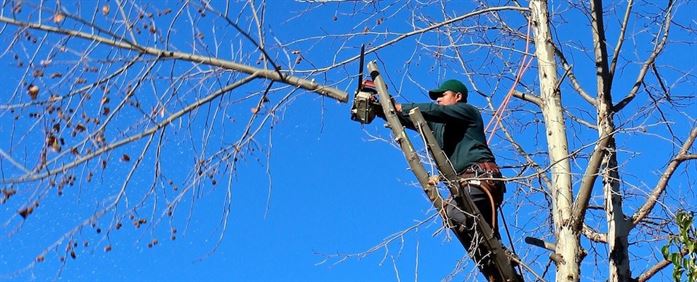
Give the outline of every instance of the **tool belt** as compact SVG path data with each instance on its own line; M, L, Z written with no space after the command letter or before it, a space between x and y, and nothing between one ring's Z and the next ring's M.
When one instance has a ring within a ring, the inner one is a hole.
M462 179L461 185L476 185L488 191L493 198L496 205L500 204L503 198L503 195L506 190L505 185L503 180L495 180L491 178L502 178L502 175L496 163L489 161L475 163L457 175Z

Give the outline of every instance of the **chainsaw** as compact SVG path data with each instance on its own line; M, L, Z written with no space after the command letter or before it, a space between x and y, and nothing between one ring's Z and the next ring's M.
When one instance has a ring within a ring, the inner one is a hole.
M377 107L377 90L372 80L363 80L363 75L365 51L364 44L361 47L361 52L359 62L359 70L358 85L354 97L353 104L351 108L351 119L362 124L370 124L375 117L378 110Z

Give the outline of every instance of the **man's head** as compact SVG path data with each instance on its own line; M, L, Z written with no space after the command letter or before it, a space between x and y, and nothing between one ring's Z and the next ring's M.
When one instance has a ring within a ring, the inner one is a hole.
M451 79L452 80L447 80L441 84L439 88L435 89L429 91L429 95L432 100L436 100L436 103L442 105L450 105L454 104L458 102L467 102L467 95L468 91L465 85L461 82L457 80Z

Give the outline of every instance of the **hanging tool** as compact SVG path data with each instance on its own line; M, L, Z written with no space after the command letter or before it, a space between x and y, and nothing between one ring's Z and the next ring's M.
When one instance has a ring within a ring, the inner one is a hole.
M359 62L359 70L358 83L354 97L353 104L351 110L351 119L362 124L370 124L376 115L376 109L375 105L377 100L376 95L377 95L377 91L372 80L367 80L363 81L364 62L365 52L365 46L361 45L361 52Z

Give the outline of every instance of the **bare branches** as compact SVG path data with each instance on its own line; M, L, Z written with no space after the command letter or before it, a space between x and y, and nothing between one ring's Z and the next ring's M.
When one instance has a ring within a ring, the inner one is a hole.
M669 182L675 171L682 162L686 160L694 159L696 158L687 156L695 156L687 153L697 138L697 126L694 126L685 142L676 156L671 160L644 204L631 218L631 224L636 225L641 221L650 213L660 197L666 190Z
M660 271L662 270L671 264L672 263L668 260L664 260L654 265L636 278L636 282L642 282L647 281Z
M533 103L539 107L542 105L542 100L537 96L536 95L523 93L519 91L514 91L513 94L513 96L522 100Z
M568 76L574 90L585 100L592 105L596 104L595 98L591 97L583 88L578 80L574 74L572 66L568 62L565 56L558 46L553 43L555 54L560 60L561 64Z
M475 16L487 13L505 10L528 11L528 8L513 6L501 6L499 7L495 7L487 8L471 12L436 24L431 25L427 27L402 34L397 37L365 51L366 55L377 51L409 37L425 33L444 26ZM316 70L322 72L337 67L342 66L359 58L359 55L358 55L327 67Z
M2 149L0 149L0 156L8 160L13 165L21 170L25 173L30 173L30 171L20 163L13 158L13 157L8 154Z
M664 48L668 38L674 4L672 0L668 1L668 2L664 20L662 36L659 42L655 45L654 49L648 58L644 63L638 74L633 86L627 96L613 106L613 112L620 112L624 107L632 101L636 95L650 67L654 64L656 59L660 54ZM657 34L657 40L658 38L659 34Z
M257 73L231 84L191 104L177 112L172 114L166 119L152 127L139 133L109 144L89 154L84 155L71 162L54 169L47 169L42 173L31 173L15 179L3 179L1 183L5 184L14 183L20 183L32 181L44 178L77 166L92 159L97 156L138 140L144 137L149 136L166 127L174 121L186 114L230 91L258 77Z
M265 70L252 67L248 65L238 63L207 56L203 56L195 54L161 49L150 47L144 47L133 43L102 37L95 34L91 34L75 30L65 29L55 27L42 24L18 21L4 16L0 16L0 22L33 29L62 34L94 41L104 44L120 48L132 50L155 56L160 56L166 59L176 59L209 65L242 72L249 74L254 74L258 76L292 85L324 95L345 103L348 99L348 94L341 90L332 87L321 85L313 81L297 77L280 74L279 70Z
M627 30L630 17L634 2L633 0L628 0L627 6L622 24L620 28L620 32L616 46L613 53L612 60L610 64L609 74L611 79L614 78L615 70L618 58L623 44L625 40L625 34Z
M382 249L385 249L385 254L382 259L381 264L386 259L389 252L389 246L393 243L398 241L403 244L405 236L410 232L414 231L426 223L431 221L437 217L439 217L437 213L431 215L427 218L416 223L400 231L394 233L390 235L385 238L378 244L373 246L367 250L359 253L347 254L341 254L325 255L325 259L317 264L323 264L330 260L336 259L335 265L349 259L354 258L361 258L365 257Z
M176 235L176 230L205 228L197 218L202 201L219 203L203 216L215 225L214 238L201 247L212 253L236 228L235 198L245 205L253 204L235 194L253 178L255 188L269 186L267 201L271 198L271 165L287 157L284 137L307 138L306 131L297 133L297 121L306 126L345 116L343 107L324 102L349 100L345 87L356 78L352 51L363 42L385 67L383 78L389 82L390 92L409 102L423 100L427 90L447 77L469 80L472 105L494 110L504 86L516 79L517 99L496 124L503 127L489 145L509 184L503 208L522 265L529 267L528 280L553 280L555 275L587 280L559 269L575 263L583 276L625 250L637 273L643 264L658 264L637 279L648 279L665 266L662 256L643 256L669 236L667 216L678 206L694 211L692 163L697 157L694 137L694 70L681 58L697 44L692 19L680 10L694 10L692 2L673 1L659 6L646 2L600 3L587 3L530 1L531 9L521 7L517 1L491 8L488 2L330 0L326 1L289 1L279 4L256 0L151 3L138 0L121 0L75 7L41 1L8 1L0 11L0 40L7 45L0 53L7 95L0 101L3 141L0 145L0 202L6 207L3 221L16 240L41 224L58 200L76 198L80 203L65 208L80 209L73 221L61 220L35 251L52 267L51 255L71 257L67 246L78 240L89 240L94 250L121 245L114 233L132 214L149 220L144 236ZM333 262L385 253L383 263L393 263L402 280L409 271L422 280L438 280L423 271L423 254L433 251L431 241L419 240L416 271L397 260L414 263L412 249L400 258L389 251L412 237L403 233L376 235L386 243L354 256L350 245L319 246L340 252L328 258ZM527 22L546 35L535 41L536 74L514 76L521 57L532 55L523 50ZM553 258L560 264L550 269L549 252L520 242L529 235L555 243ZM360 129L349 122L332 124L347 134L390 134L374 124ZM424 189L439 214L446 203L436 185ZM434 236L451 236L432 216ZM84 233L90 224L100 224L105 231L98 235ZM18 212L40 202L27 219ZM622 108L641 102L635 113L621 113ZM318 121L304 114L316 108L322 113ZM584 260L579 239L594 257ZM325 158L324 151L313 151L307 158ZM627 221L620 205L634 209ZM34 260L34 254L28 254L17 268ZM659 170L654 182L645 172ZM634 99L641 90L649 94L645 99ZM597 32L595 41L582 35ZM382 139L398 150L392 138ZM462 275L462 262L453 271ZM662 146L650 138L670 142ZM93 186L109 188L95 193ZM308 197L296 190L292 196ZM642 249L641 257L631 250Z
M607 234L603 233L600 233L595 230L584 224L584 225L581 231L584 236L590 240L594 242L608 243L607 242Z
M280 71L281 68L275 63L266 51L263 45L263 38L261 32L261 26L258 26L259 34L259 43L251 37L248 33L243 30L234 22L227 16L223 14L218 12L206 2L206 9L211 12L215 13L220 17L224 19L230 25L234 28L241 34L255 45L262 53L264 57L273 67L273 68L277 73L280 78L283 79L283 75ZM253 10L253 14L255 19L259 25L258 19L256 15L254 8L253 2L250 2Z
M122 18L123 24L128 31L132 41L134 44L138 44L137 41L136 37L133 31L133 25L130 21L128 16L126 14L123 3L122 4L121 0L116 0L116 5L118 6L119 12Z
M75 95L81 94L104 84L123 73L133 66L142 56L142 54L137 54L133 59L123 66L109 75L95 82L79 88L61 96L52 96L45 100L33 101L24 103L8 105L0 105L0 110L9 110L31 106L36 105L43 105L58 102L65 99L69 98Z

